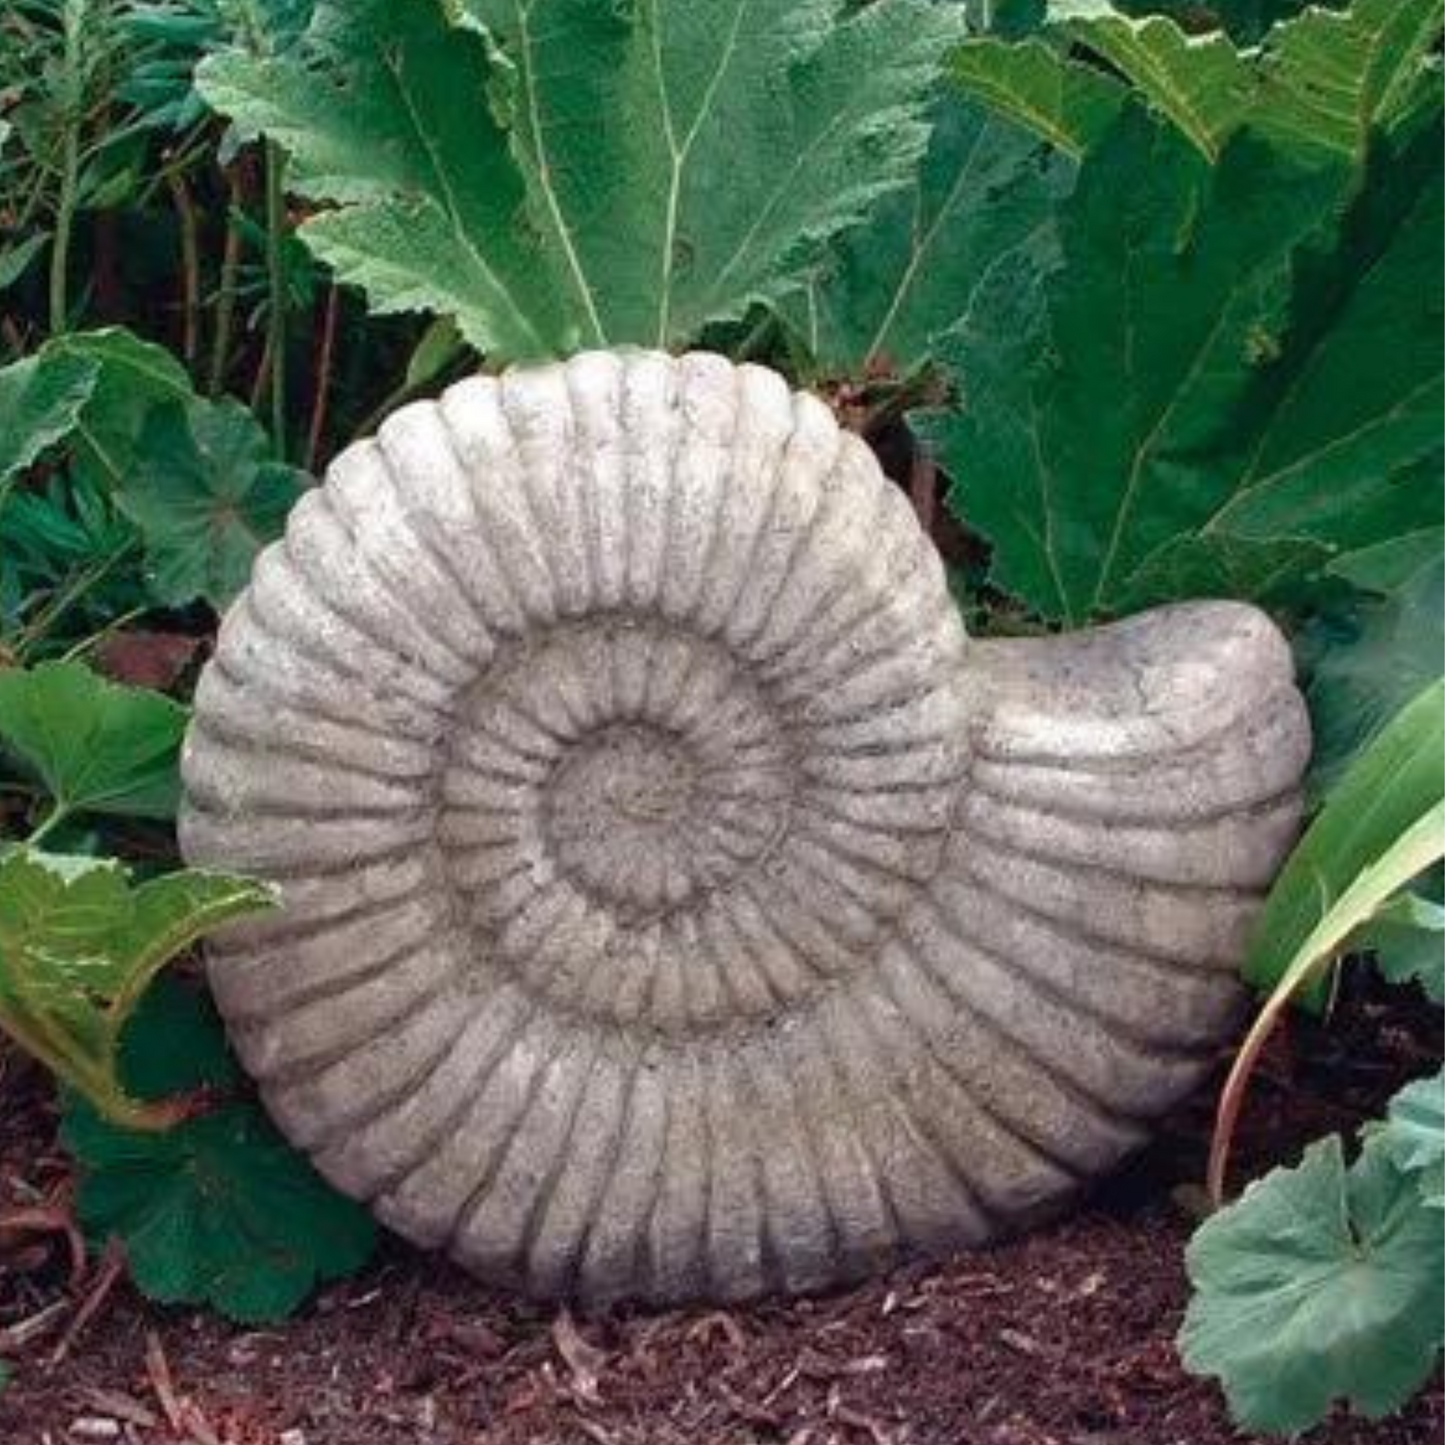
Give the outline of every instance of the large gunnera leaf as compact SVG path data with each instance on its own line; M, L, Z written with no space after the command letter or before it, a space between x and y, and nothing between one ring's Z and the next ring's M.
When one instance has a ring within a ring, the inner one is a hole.
M311 246L380 310L422 309L454 314L468 340L497 359L545 355L583 345L686 342L708 321L739 317L752 303L774 301L796 286L822 243L907 179L927 140L925 98L948 43L962 34L962 9L914 0L881 0L853 14L838 0L650 0L627 6L595 0L462 0L445 12L436 0L321 3L305 44L293 55L258 62L235 51L212 57L199 70L201 94L247 132L266 132L293 152L297 187L340 206L302 228Z
M1294 1433L1319 1421L1340 1397L1372 1419L1396 1410L1428 1377L1438 1353L1445 1302L1445 1237L1438 1212L1426 1206L1414 1176L1401 1171L1377 1140L1367 1145L1356 1165L1347 1169L1338 1136L1312 1145L1296 1169L1276 1169L1201 1227L1188 1248L1187 1264L1196 1291L1180 1336L1181 1353L1189 1370L1220 1377L1237 1422L1251 1429Z
M1048 617L1076 621L1185 594L1229 593L1266 599L1325 565L1332 555L1402 536L1440 519L1438 484L1420 460L1435 453L1441 431L1441 175L1434 127L1399 154L1382 147L1341 225L1334 170L1301 167L1246 132L1229 143L1215 168L1174 129L1130 112L1085 161L1075 191L1059 212L1061 263L1054 272L999 285L942 350L962 392L963 412L924 423L953 479L952 506L994 544L993 579Z
M785 319L824 371L856 375L879 369L909 373L932 355L937 337L966 318L993 279L1022 252L1049 259L1054 249L1052 207L1070 189L1076 168L1072 160L1026 130L972 102L947 94L938 103L929 149L911 185L880 202L866 223L838 237L801 290L781 307Z

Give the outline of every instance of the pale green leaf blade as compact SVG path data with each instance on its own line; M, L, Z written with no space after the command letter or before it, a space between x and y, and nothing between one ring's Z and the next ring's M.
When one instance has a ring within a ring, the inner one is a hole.
M264 882L207 870L185 869L145 881L132 888L127 917L115 920L110 947L124 965L123 987L118 991L112 1013L112 1028L121 1028L158 969L206 935L238 919L273 910L280 900L277 888Z
M882 201L865 224L839 237L800 294L787 299L780 311L824 371L857 376L878 368L907 375L931 357L937 334L964 323L993 276L1014 264L1018 253L1028 253L1037 265L1046 265L1053 246L1052 206L1073 184L1073 164L1028 133L978 106L949 95L936 106L932 142L912 186Z
M1445 801L1445 682L1432 684L1395 717L1331 790L1328 801L1280 872L1258 921L1244 966L1245 976L1259 987L1276 986L1294 967L1321 929L1371 869L1379 865L1429 810ZM1330 953L1385 900L1376 898L1366 914L1349 921L1344 933L1328 941ZM1421 871L1432 860L1428 857L1389 888L1386 896Z
M81 358L41 355L20 360L0 370L0 495L8 480L36 461L50 447L70 434L95 384L96 368Z
M532 220L546 238L591 342L667 345L688 341L707 323L738 318L754 303L772 303L797 285L827 239L860 220L878 198L906 183L927 139L925 102L947 46L964 33L958 10L914 0L881 0L844 19L835 0L652 0L628 8L597 5L593 0L465 0L464 11L509 61L503 93L516 153L527 178Z
M540 357L568 348L577 331L564 312L560 289L521 218L524 186L486 96L494 77L481 36L447 24L440 1L322 0L303 44L278 57L254 57L239 49L211 55L197 70L197 85L205 100L248 134L264 132L291 152L295 187L312 196L345 204L303 227L301 235L348 280L363 287L377 310L435 310L455 314L465 334L479 349L505 357Z
M305 481L303 473L270 460L268 438L248 409L233 401L209 402L194 398L188 405L165 404L151 408L139 436L133 465L116 492L118 505L139 526L146 545L146 576L151 593L166 606L180 606L201 597L222 611L247 583L257 552L281 534L285 520Z
M1181 1354L1190 1371L1220 1377L1236 1419L1247 1428L1285 1433L1301 1430L1321 1420L1337 1397L1373 1419L1397 1409L1427 1378L1436 1360L1445 1303L1445 1237L1438 1215L1424 1207L1412 1182L1377 1148L1369 1148L1349 1171L1337 1136L1312 1145L1297 1168L1274 1170L1204 1224L1191 1241L1186 1261L1195 1292L1180 1335Z
M1005 118L1032 131L1067 155L1080 158L1100 140L1116 119L1127 95L1123 87L1097 69L1071 61L1049 41L1035 38L1012 44L993 37L972 38L956 49L949 62L950 79L966 94Z
M52 662L27 670L0 670L0 744L35 772L61 810L165 819L173 816L179 797L178 754L188 715L187 709L159 693L107 682L78 662Z

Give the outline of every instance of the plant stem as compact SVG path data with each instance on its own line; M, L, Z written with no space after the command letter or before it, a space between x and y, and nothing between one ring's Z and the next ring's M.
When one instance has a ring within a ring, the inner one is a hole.
M228 178L227 226L221 263L216 308L215 331L213 339L207 389L211 397L218 395L224 383L236 306L236 288L241 252L242 237L238 221L241 205L241 185L233 172Z
M304 465L308 471L314 471L326 418L330 391L332 360L339 307L339 290L334 281L329 287L323 315L315 365L315 394L308 436Z
M62 334L67 328L67 274L79 176L79 131L82 105L81 58L81 32L84 21L81 5L67 4L63 12L64 46L64 67L69 91L63 125L61 171L49 273L49 328L52 335Z
M275 142L268 140L265 144L266 258L269 297L267 344L270 354L271 425L275 454L284 461L286 452L286 368L285 364L286 282L284 245L285 237L284 153Z
M183 355L188 365L193 365L196 359L199 343L200 291L200 271L195 210L182 174L178 171L167 174L167 183L177 215L180 241L183 315Z
M28 847L36 847L70 816L70 810L64 805L57 802L45 818L32 832L25 842Z
M22 657L37 642L41 640L60 617L93 587L112 571L121 561L129 558L135 548L135 543L127 543L105 558L80 571L55 593L34 618L27 622L17 635L13 644L17 655Z
M76 643L57 660L64 662L80 659L97 648L108 639L120 631L130 623L152 610L150 604L142 604L112 619L96 632Z

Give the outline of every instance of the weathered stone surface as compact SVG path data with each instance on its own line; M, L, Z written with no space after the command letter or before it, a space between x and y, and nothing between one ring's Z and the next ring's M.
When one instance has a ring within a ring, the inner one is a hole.
M1194 1085L1239 1002L1233 974L1252 912L1295 832L1309 732L1284 641L1259 612L1227 602L1175 607L1070 638L980 643L965 637L935 553L863 444L773 373L708 355L592 354L559 365L460 383L436 402L409 406L337 459L228 616L201 683L185 760L184 848L191 861L251 870L283 884L284 913L234 930L211 949L211 978L236 1044L278 1122L330 1178L411 1239L445 1247L477 1273L540 1293L673 1300L824 1287L912 1253L972 1244L1041 1215L1142 1141L1148 1121Z

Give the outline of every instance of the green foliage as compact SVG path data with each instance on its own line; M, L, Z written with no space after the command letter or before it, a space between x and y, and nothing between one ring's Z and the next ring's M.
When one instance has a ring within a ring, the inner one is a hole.
M38 356L17 362L0 371L0 498L5 497L9 481L71 431L95 384L95 369L79 358L59 356Z
M1411 891L1397 896L1379 909L1372 920L1358 933L1354 941L1355 948L1372 954L1380 972L1390 982L1403 985L1415 982L1434 1003L1445 1003L1445 906Z
M1214 161L1230 137L1246 125L1314 163L1360 164L1377 134L1389 134L1429 105L1439 86L1433 61L1445 15L1443 0L1358 0L1344 12L1313 6L1267 32L1262 45L1241 50L1227 30L1199 25L1197 16L1172 16L1168 5L1112 6L1105 0L1053 0L1048 9L1049 30L1023 45L1010 45L991 36L971 40L955 63L954 76L972 95L1065 148L1077 151L1100 134L1123 94L1106 76L1111 74ZM1167 12L1130 14L1130 9Z
M1214 167L1175 132L1130 113L1086 159L1073 195L1058 209L1061 263L1052 273L996 289L942 351L968 399L973 378L986 378L988 403L923 421L955 483L951 505L994 544L993 579L1046 617L1072 622L1175 597L1229 591L1264 600L1290 599L1338 553L1392 540L1439 515L1438 486L1421 460L1435 454L1441 432L1440 163L1434 129L1403 154L1379 154L1337 231L1330 222L1339 177L1329 169L1309 168L1245 133L1229 143ZM1020 290L1039 299L1020 316Z
M1360 1160L1347 1170L1337 1137L1316 1144L1296 1170L1275 1170L1199 1230L1189 1249L1189 1269L1196 1291L1179 1341L1187 1367L1220 1377L1237 1421L1256 1429L1294 1432L1316 1423L1341 1396L1374 1419L1399 1407L1431 1371L1443 1338L1445 1239L1438 1212L1445 1201L1445 1081L1441 1076L1413 1084L1394 1099L1385 1125L1370 1130ZM1222 1092L1210 1169L1210 1189L1217 1201L1242 1095L1264 1042L1284 1009L1346 947L1376 949L1388 977L1417 976L1437 1000L1442 996L1440 932L1445 910L1401 889L1445 855L1445 681L1436 681L1391 721L1345 773L1274 884L1245 965L1248 977L1272 991L1238 1053Z
M200 596L221 611L245 585L258 550L281 533L287 513L301 490L303 474L270 458L269 439L252 414L237 402L168 404L150 409L138 442L138 462L118 494L119 505L137 523L146 541L146 576L152 595L163 604L180 605Z
M1430 1209L1445 1210L1445 1069L1433 1076L1417 1080L1403 1088L1391 1101L1385 1123L1372 1134L1372 1142L1386 1153L1401 1172L1414 1176L1424 1204Z
M951 11L912 0L883 0L844 20L835 1L658 0L628 9L572 0L549 4L544 23L517 0L468 0L448 18L433 0L402 7L379 0L319 5L307 44L293 56L260 63L237 52L214 56L198 72L202 94L248 133L265 132L292 152L298 188L341 205L302 228L314 250L382 310L428 309L456 317L466 339L495 359L539 356L589 344L685 342L710 321L732 319L796 286L823 239L861 218L871 201L906 182L927 137L921 98L958 26Z
M1287 975L1307 943L1367 869L1379 863L1423 816L1445 803L1445 683L1436 681L1426 688L1388 724L1331 789L1328 800L1276 879L1255 932L1244 968L1245 976L1259 988L1273 988Z
M130 39L138 52L118 93L134 105L146 125L180 133L205 118L208 109L194 86L194 67L207 55L226 46L241 46L256 54L273 54L297 43L310 20L313 0L129 0L118 8L118 28Z
M1044 40L1032 38L1012 44L990 37L975 37L959 47L950 59L950 75L958 86L978 102L999 112L1005 120L1024 126L1067 155L1079 158L1097 143L1117 117L1124 100L1121 88L1102 71L1071 61L1059 48Z
M85 1099L68 1100L63 1136L84 1169L78 1205L82 1226L97 1247L113 1235L123 1240L133 1279L146 1295L165 1303L208 1304L242 1323L261 1324L283 1319L320 1283L360 1269L374 1249L375 1228L364 1209L334 1193L249 1101L226 1102L162 1132L141 1132L108 1122ZM136 1015L126 1036L123 1058L128 1083L137 1093L214 1090L231 1086L238 1075L215 1017L188 988L154 990Z
M1095 0L1055 5L1054 16L1064 19L1063 32L1068 40L1106 63L1163 114L1208 158L1215 161L1250 107L1254 82L1249 67L1228 37L1219 30L1190 36L1171 18L1154 15L1132 19Z
M1316 734L1314 773L1317 788L1328 788L1400 708L1440 675L1445 645L1445 562L1439 552L1379 597L1362 598L1347 621L1334 623L1334 635L1315 662L1309 688L1309 701Z
M74 464L79 474L104 488L123 487L135 466L140 431L150 407L166 402L186 402L194 395L185 368L165 348L148 342L123 328L107 328L90 332L75 332L49 341L41 355L85 362L94 368L95 383L77 422Z
M1062 154L1038 144L1027 131L949 95L938 102L931 144L911 187L881 201L867 222L837 241L802 293L783 302L782 313L820 366L831 374L865 375L879 366L911 372L933 356L939 336L965 319L994 276L1014 263L1020 253L1047 258L1053 246L1052 207L1073 183L1073 167Z
M68 483L42 495L32 490L12 498L6 511L8 573L14 573L9 614L20 614L26 594L55 588L125 550L145 548L144 583L153 602L177 607L202 597L220 611L244 585L257 550L278 535L305 475L271 459L271 442L251 412L234 400L211 401L195 395L185 370L169 353L121 328L56 337L38 356L0 371L0 409L14 395L16 470L57 441L69 441Z
M1377 133L1394 131L1438 95L1439 77L1434 58L1445 22L1445 0L1358 0L1342 12L1315 6L1276 30L1259 66L1260 98L1250 118L1257 125L1303 148L1321 148L1354 162L1363 156Z
M1296 1169L1276 1169L1201 1227L1188 1247L1187 1266L1196 1291L1180 1335L1180 1350L1189 1369L1221 1378L1236 1420L1250 1429L1293 1434L1320 1421L1338 1398L1375 1420L1397 1409L1428 1378L1438 1356L1445 1303L1445 1236L1438 1213L1427 1206L1415 1176L1400 1169L1380 1139L1368 1142L1356 1164L1347 1167L1339 1138L1333 1137L1312 1145Z
M274 906L274 893L263 885L218 874L186 870L133 885L117 860L44 854L26 846L0 854L0 1026L72 1088L81 1092L100 1115L134 1130L164 1129L188 1112L185 1100L143 1101L128 1090L119 1068L119 1048L124 1030L147 986L166 963L219 924Z
M71 814L92 813L165 819L174 816L179 795L178 754L188 715L186 709L160 693L108 683L80 663L43 663L32 669L0 671L0 743L35 774L53 802L47 829Z

